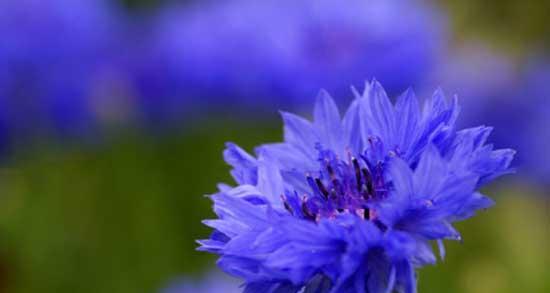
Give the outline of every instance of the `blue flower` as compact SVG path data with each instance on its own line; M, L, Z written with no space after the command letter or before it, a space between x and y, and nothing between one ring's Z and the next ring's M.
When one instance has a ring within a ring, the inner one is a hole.
M114 12L111 6L105 1L81 1L59 0L50 1L30 0L22 1L9 0L0 2L0 51L2 71L0 75L0 111L2 115L2 127L14 134L37 134L44 135L52 132L64 135L79 135L92 129L95 122L91 98L94 94L92 86L114 36L115 27Z
M273 1L234 0L230 1L169 6L158 17L147 59L151 65L143 67L142 89L155 94L148 97L165 110L157 110L165 117L203 106L225 109L231 105L236 109L250 108L263 110L278 106L300 108L313 102L308 97L322 86L331 91L343 95L349 94L349 84L361 84L365 77L377 76L392 93L423 80L434 63L444 39L443 18L433 9L415 1L370 1L352 0L343 5L338 1Z
M493 202L476 190L497 176L510 172L509 166L514 154L511 149L493 150L492 146L485 143L492 128L478 127L456 131L454 125L459 112L456 99L448 103L440 89L423 103L422 111L412 89L404 92L393 106L379 82L367 83L364 94L357 93L342 119L334 102L326 92L321 92L315 105L313 122L283 111L284 129L284 142L259 146L256 150L257 157L248 154L236 145L229 143L224 153L225 160L233 167L232 174L238 186L219 185L220 191L211 196L218 219L203 221L215 230L209 239L199 241L201 250L219 254L218 264L225 272L243 279L246 284L245 292L297 292L304 288L316 292L416 292L416 269L437 262L430 242L438 242L440 254L444 256L443 239L458 240L461 234L452 227L453 222L469 218L478 210L490 207Z

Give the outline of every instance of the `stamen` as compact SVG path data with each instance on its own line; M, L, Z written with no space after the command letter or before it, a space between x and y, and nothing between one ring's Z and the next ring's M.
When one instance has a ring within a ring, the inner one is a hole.
M383 232L387 231L388 227L378 219L374 219L373 222L379 229Z
M307 174L306 177L307 182L310 187L315 194L320 196L322 194L320 194L318 189L314 181L314 180L311 175Z
M321 170L319 177L313 176L309 173L305 174L308 184L312 191L308 194L304 195L301 201L301 204L293 201L284 202L286 209L296 214L301 212L305 219L316 221L324 217L334 217L339 214L348 213L355 214L366 220L375 220L376 216L371 212L374 212L367 207L366 203L374 198L384 197L386 192L385 188L383 172L383 163L379 162L375 165L371 165L366 157L362 155L355 157L349 154L347 161L341 161L337 158L332 160L325 159L323 165L327 173L325 173ZM364 164L360 163L358 158L365 160Z
M283 202L284 206L285 209L292 215L294 214L292 209L285 196L283 195L281 195L281 198Z
M359 163L357 159L353 157L352 162L355 171L355 175L357 184L357 190L360 191L361 191L362 182L361 177L361 173Z
M373 179L371 174L367 168L363 168L362 171L364 178L365 176L367 191L368 195L373 196L374 196L374 190Z
M325 198L326 200L328 197L329 193L328 191L320 179L321 178L316 178L315 181L316 184L319 189L319 190Z
M310 212L308 207L307 206L306 198L304 197L301 205L302 211L304 215L307 219L314 220L316 219L316 216Z
M328 162L327 164L327 170L331 179L334 180L336 177L334 170L330 164Z
M333 179L332 180L333 189L336 189L336 192L340 194L343 194L344 191L343 190L339 180L335 178Z

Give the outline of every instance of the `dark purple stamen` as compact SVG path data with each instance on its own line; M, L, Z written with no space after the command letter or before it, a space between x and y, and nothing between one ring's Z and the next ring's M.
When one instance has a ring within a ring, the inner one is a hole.
M330 176L330 178L334 180L336 177L334 170L330 164L327 164L327 170Z
M298 199L297 193L294 202L287 198L283 198L284 206L292 215L296 215L308 220L316 221L322 218L333 217L345 213L355 214L367 220L380 222L375 224L381 229L385 228L368 207L370 203L384 197L387 192L385 185L383 171L384 166L382 161L372 165L364 155L360 156L365 162L360 162L358 158L349 154L348 159L344 161L340 160L336 155L332 154L331 159L323 159L322 164L325 169L318 173L319 178L307 173L305 177L311 192Z
M354 168L356 180L357 186L357 190L360 191L361 191L362 182L361 177L361 173L359 163L357 159L353 157L352 161Z
M325 199L328 198L329 193L328 191L322 182L320 178L316 178L315 181L318 188L320 192L324 195Z
M293 211L285 196L283 195L281 195L281 198L283 202L284 208L293 215Z
M362 171L363 175L365 178L366 182L367 192L368 196L373 196L374 194L374 188L373 179L371 174L367 168L363 168Z
M314 193L315 194L319 196L323 196L323 194L321 194L322 190L321 192L320 187L317 186L315 182L317 180L316 178L314 182L314 180L310 175L306 175L306 179L309 186L313 191Z
M376 219L372 222L383 232L385 232L387 230L387 226L378 219Z
M301 207L303 213L305 217L306 218L311 220L315 220L316 218L314 214L310 212L309 208L307 206L307 202L305 198L304 199L302 202Z

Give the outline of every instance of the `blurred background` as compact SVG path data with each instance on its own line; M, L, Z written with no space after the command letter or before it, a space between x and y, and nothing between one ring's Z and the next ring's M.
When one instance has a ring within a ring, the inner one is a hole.
M199 221L213 216L206 194L215 192L217 182L232 183L221 155L225 141L233 141L250 150L257 144L281 140L282 132L278 109L308 114L319 88L326 88L342 107L352 99L351 85L361 90L365 81L377 78L393 98L410 86L424 98L440 86L449 97L457 94L462 105L460 127L484 124L496 127L490 139L496 146L517 148L516 175L503 178L483 191L498 202L494 208L458 225L465 243L449 243L446 261L420 271L419 292L550 292L550 27L546 18L550 15L550 2L542 0L514 1L487 1L311 0L190 0L186 1L136 0L0 0L0 292L237 292L238 281L220 276L214 267L215 257L195 251L195 240L207 237L210 231Z

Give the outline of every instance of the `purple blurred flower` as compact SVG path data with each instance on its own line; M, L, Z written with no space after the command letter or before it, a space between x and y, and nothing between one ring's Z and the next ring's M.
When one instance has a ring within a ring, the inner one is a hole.
M168 287L161 290L160 293L236 293L242 291L239 287L239 284L237 280L216 272L211 272L206 276L199 280L193 279L186 277L173 281Z
M436 241L443 257L443 239L458 240L460 236L451 223L469 218L478 210L490 207L493 201L478 192L479 188L495 178L508 172L515 151L507 149L494 150L486 141L492 129L484 126L456 131L455 124L458 114L457 99L449 103L439 90L421 106L411 89L405 92L392 104L379 83L368 83L362 96L358 93L342 119L335 103L326 92L321 92L315 105L313 122L289 113L282 113L285 127L284 142L260 146L256 149L257 159L235 145L229 144L224 154L226 161L233 167L232 174L239 186L233 188L223 184L212 198L218 219L203 221L215 230L209 239L199 241L201 250L219 254L218 265L228 273L241 278L246 282L245 292L300 292L305 288L306 292L416 292L416 268L437 262L431 244Z
M550 157L546 151L550 145L550 136L541 131L550 121L550 62L542 58L533 58L518 71L513 61L505 56L482 46L472 46L450 53L446 61L434 75L432 83L440 84L458 94L462 107L462 116L461 125L470 126L485 123L496 127L492 135L492 140L496 146L509 146L517 150L516 163L519 178L538 184L550 185Z
M85 1L59 0L48 1L36 0L6 0L0 2L0 65L0 109L6 129L17 135L24 135L32 132L47 133L53 131L65 135L81 134L90 130L95 122L91 102L93 77L100 69L105 58L116 29L113 7L103 0Z
M462 109L461 120L457 122L462 126L471 126L486 123L493 125L500 125L494 121L487 121L483 109L490 104L496 111L503 109L502 104L510 104L511 92L516 86L517 76L513 62L505 56L480 44L468 44L468 45L449 51L446 56L433 72L426 87L428 90L439 85L448 91L457 95ZM497 128L493 133L493 141L501 131L509 132L508 126L501 129Z
M531 60L524 70L520 85L514 95L517 100L517 105L511 107L513 111L519 112L521 116L517 120L511 121L511 119L507 120L507 124L521 123L525 128L519 133L508 134L507 141L512 145L517 145L518 150L522 152L519 156L519 170L526 173L537 182L541 183L548 187L550 186L550 131L547 129L550 124L550 60L539 58Z
M354 0L343 3L335 0L277 1L230 0L226 1L201 1L191 4L168 7L158 16L147 64L142 64L141 89L149 93L144 103L160 103L164 110L156 114L177 114L187 107L193 109L204 107L224 110L235 103L235 109L251 108L265 110L275 107L299 109L311 103L311 99L304 99L322 87L343 97L349 96L349 85L362 83L363 79L376 76L392 94L400 92L408 86L420 83L426 76L444 43L444 26L441 16L430 7L416 1L368 1Z

